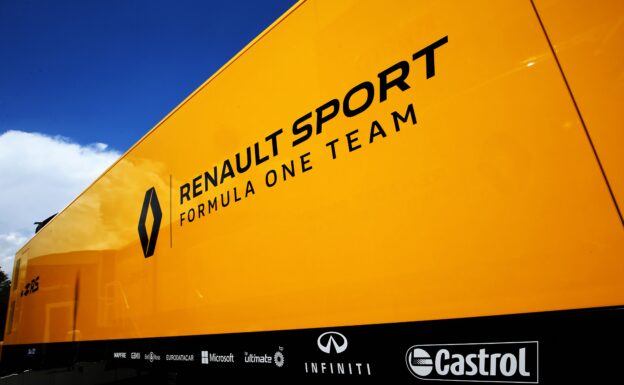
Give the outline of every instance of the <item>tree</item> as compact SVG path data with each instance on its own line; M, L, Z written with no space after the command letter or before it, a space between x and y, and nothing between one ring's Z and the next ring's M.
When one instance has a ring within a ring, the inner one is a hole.
M8 278L7 274L0 268L0 334L2 334L1 340L3 337L8 307L10 292L11 282Z

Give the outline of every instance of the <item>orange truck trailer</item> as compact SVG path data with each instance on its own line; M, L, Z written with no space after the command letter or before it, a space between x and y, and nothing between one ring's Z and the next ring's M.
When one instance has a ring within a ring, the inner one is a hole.
M624 88L624 3L620 1L337 1L311 0L297 3L161 121L17 253L2 355L2 383L206 383L244 380L274 383L378 383L408 384L453 382L516 383L622 383L624 327L624 159L623 102Z

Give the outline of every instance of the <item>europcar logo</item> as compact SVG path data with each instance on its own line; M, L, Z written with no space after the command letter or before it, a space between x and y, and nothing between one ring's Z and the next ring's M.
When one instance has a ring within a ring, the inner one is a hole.
M538 355L539 343L535 341L521 342L470 343L456 344L414 345L407 350L406 361L408 369L413 376L420 380L482 382L515 383L539 383L538 366Z
M151 256L154 254L156 243L158 237L162 214L155 188L153 187L146 191L145 195L139 220L138 229L140 239L145 259ZM146 222L148 210L151 210L153 221L149 236L146 227Z

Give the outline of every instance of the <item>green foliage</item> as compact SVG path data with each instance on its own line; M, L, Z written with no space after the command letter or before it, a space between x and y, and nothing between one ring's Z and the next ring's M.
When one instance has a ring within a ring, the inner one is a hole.
M9 299L10 292L11 282L8 278L7 274L0 268L0 335L2 336L0 339L3 339L5 325L8 307Z

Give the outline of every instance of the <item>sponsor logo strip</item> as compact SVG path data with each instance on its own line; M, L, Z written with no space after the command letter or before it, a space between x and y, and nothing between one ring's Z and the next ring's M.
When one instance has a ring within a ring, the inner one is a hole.
M158 378L168 378L168 373L178 373L177 383L193 383L193 377L217 382L236 381L270 381L282 383L337 383L353 382L373 384L387 382L407 384L457 382L474 383L537 383L542 384L581 383L624 383L624 372L620 370L624 352L616 347L624 345L624 334L620 332L624 321L624 309L620 308L596 309L446 320L330 328L194 336L47 344L4 345L2 355L4 374L22 373L26 370L52 373L51 369L62 369L65 376L69 367L76 371L76 383L90 383L78 368L85 363L102 366L94 374L120 370L124 373L146 373Z

